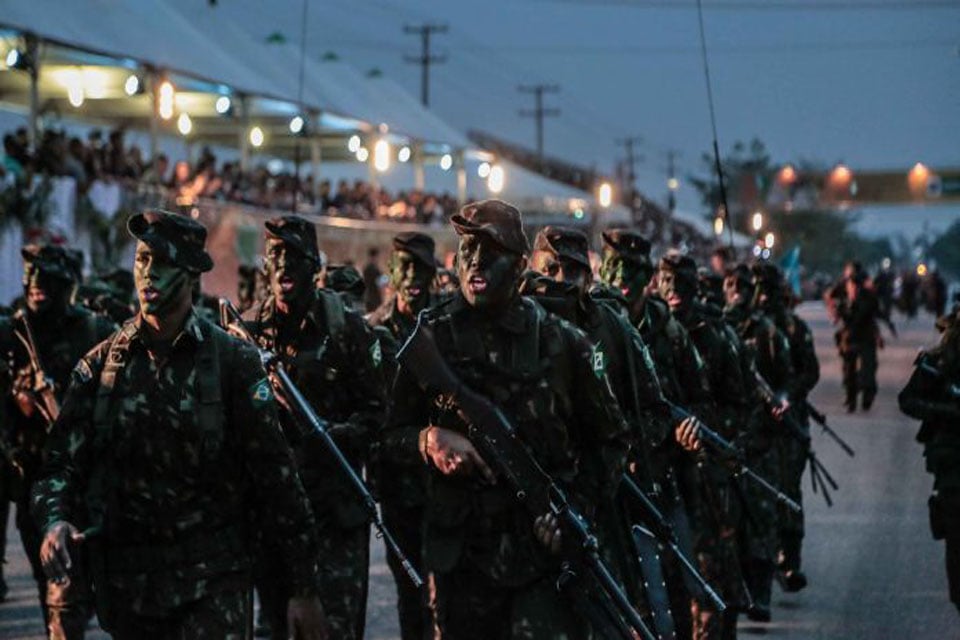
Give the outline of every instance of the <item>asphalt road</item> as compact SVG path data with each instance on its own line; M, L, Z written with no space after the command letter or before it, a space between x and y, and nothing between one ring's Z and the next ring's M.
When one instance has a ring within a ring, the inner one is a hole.
M871 640L960 638L960 616L947 599L942 544L932 540L928 533L926 503L932 478L924 472L920 446L913 440L918 425L898 412L895 396L905 383L918 348L936 341L931 318L922 316L909 324L899 320L901 336L880 353L880 394L871 412L848 415L843 411L839 364L833 345L832 332L821 305L802 306L801 311L814 328L823 377L811 400L827 415L831 424L857 451L853 460L815 429L814 448L841 486L830 509L819 496L809 494L809 482L804 483L807 530L804 564L811 586L799 594L774 594L774 620L769 624L741 623L740 636L760 635L785 640ZM15 528L9 527L6 573L11 590L7 601L0 606L0 638L43 639L39 608L35 602L35 591ZM375 539L368 616L368 639L391 640L398 638L392 580L383 559L382 545ZM104 638L102 633L90 633L89 638Z

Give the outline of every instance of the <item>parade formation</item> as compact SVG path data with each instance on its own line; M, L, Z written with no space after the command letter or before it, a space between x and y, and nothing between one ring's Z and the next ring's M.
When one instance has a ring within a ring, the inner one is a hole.
M238 294L244 315L223 299L219 319L199 302L199 279L212 268L204 226L183 215L151 209L131 217L126 228L136 242L132 297L84 307L75 293L84 286L70 249L50 243L24 247L23 297L1 322L7 484L50 638L82 638L92 614L113 637L239 638L254 632L276 638L364 638L371 526L386 543L403 638L733 638L740 618L770 621L772 591L795 592L809 587L801 564L804 526L800 480L808 463L824 491L835 482L810 449L810 416L824 417L806 400L821 374L809 327L792 309L795 299L773 263L726 264L719 275L676 249L655 259L644 235L626 227L604 231L596 278L587 235L573 228L547 226L529 241L519 209L500 200L468 204L450 221L459 239L453 272L457 290L440 290L434 240L413 230L395 236L388 266L391 296L362 316L363 278L353 267L325 265L313 222L292 214L265 221L263 270L242 269ZM956 318L947 314L939 324L944 342L918 358L916 372L899 399L904 412L924 421L920 434L937 492L930 502L932 533L946 540L951 599L960 603L956 463ZM835 312L849 410L869 409L875 393L877 302L863 269L853 263L826 296ZM255 590L261 617L251 617Z

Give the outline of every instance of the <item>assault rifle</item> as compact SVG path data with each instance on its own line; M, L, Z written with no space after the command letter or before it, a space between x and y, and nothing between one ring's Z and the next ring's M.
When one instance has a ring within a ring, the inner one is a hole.
M286 405L294 419L309 426L322 440L325 446L335 459L338 466L360 498L372 523L391 551L396 555L410 580L418 589L423 587L424 581L384 524L378 512L376 502L371 493L331 436L328 423L318 416L284 369L279 357L271 351L260 348L254 337L245 326L239 313L228 300L220 298L221 325L229 332L257 347L263 366L270 375L270 380L275 392L286 401Z
M544 470L522 442L515 429L498 407L485 397L469 389L450 368L437 347L431 330L425 323L421 314L417 327L397 355L397 360L411 375L415 376L420 387L431 393L449 394L469 424L468 437L483 458L508 485L516 501L526 509L531 521L549 512L557 518L565 541L560 576L557 581L557 588L580 601L601 637L634 640L638 635L647 640L656 640L656 636L644 622L599 554L597 541L584 518L569 501L561 488ZM587 590L582 578L589 579L593 589ZM599 603L592 600L592 595L599 596Z
M698 426L697 433L705 444L710 448L722 454L735 462L737 475L742 475L753 482L767 493L774 497L776 501L796 513L802 513L802 507L759 475L743 462L741 458L741 452L732 444L698 419ZM665 400L674 419L681 420L694 417L691 413L667 400Z
M850 457L854 457L855 453L851 446L844 441L826 422L826 416L812 405L808 400L804 399L803 403L811 417L821 428L823 432L836 442Z
M929 362L926 357L921 357L917 364L918 367L935 378L944 380L944 384L947 395L954 399L960 399L960 384L956 383L948 384L949 382L945 377L942 371Z
M684 583L695 598L701 601L710 600L719 613L727 608L723 600L707 582L681 548L681 542L673 526L655 504L628 474L624 474L623 485L633 504L640 513L644 525L633 525L633 535L643 535L655 539L670 551L678 561L684 573Z
M26 312L22 310L15 314L15 318L20 320L24 331L13 331L26 349L29 358L33 378L30 392L35 400L35 406L47 424L48 430L58 418L60 411L59 404L55 396L55 386L53 381L45 372L39 359L39 355Z

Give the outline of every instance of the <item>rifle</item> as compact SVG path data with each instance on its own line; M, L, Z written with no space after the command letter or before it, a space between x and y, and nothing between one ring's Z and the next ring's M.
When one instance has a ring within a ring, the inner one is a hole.
M59 416L60 408L55 395L55 383L45 372L41 364L33 335L26 312L21 310L15 316L20 320L25 332L13 331L27 351L33 373L33 383L30 391L36 400L35 404L37 409L46 422L48 430Z
M732 444L706 425L697 419L698 425L698 433L706 445L735 461L737 466L735 474L742 475L750 480L786 507L797 514L802 513L802 507L755 472L742 461L740 451ZM678 420L694 417L691 413L667 400L665 401L673 417Z
M687 555L681 548L681 542L673 526L653 502L629 475L625 473L622 482L640 513L644 526L633 525L634 535L644 535L655 539L669 550L678 561L684 572L684 584L694 597L701 601L710 600L718 612L723 612L727 605L695 567Z
M430 393L450 394L469 425L468 436L483 458L506 481L516 500L522 505L533 520L549 512L558 519L564 539L568 540L557 585L558 590L579 599L593 620L625 640L634 640L638 634L647 640L656 640L656 635L648 628L599 554L597 539L590 531L587 521L568 500L564 492L544 470L521 441L514 427L494 403L465 386L443 358L421 313L416 328L397 355L397 360L403 368L416 377L418 384ZM596 607L583 588L580 571L599 590L600 602Z
M826 422L826 416L812 405L807 399L802 399L803 404L809 413L811 417L821 428L823 433L831 437L850 457L854 457L855 453L851 446L844 441Z
M943 379L945 388L947 395L954 399L960 399L960 384L956 383L950 384L941 370L929 363L926 357L921 357L917 363L917 367L937 379Z
M274 353L260 347L253 336L243 323L241 316L228 300L221 298L219 302L221 317L221 323L226 330L256 347L264 367L270 374L271 383L276 393L284 398L291 414L296 420L307 425L320 437L362 502L373 525L390 550L399 559L404 570L411 581L418 589L423 587L424 581L384 524L378 512L376 502L364 482L355 471L330 434L328 423L317 416L313 409L286 372L278 356Z

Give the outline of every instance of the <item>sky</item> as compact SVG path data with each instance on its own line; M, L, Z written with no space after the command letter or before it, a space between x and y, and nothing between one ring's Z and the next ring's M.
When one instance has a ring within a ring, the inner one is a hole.
M695 0L307 0L306 55L318 58L331 51L363 72L375 68L420 95L420 67L404 61L404 55L419 55L420 39L403 33L403 25L446 24L448 32L434 36L434 52L447 58L431 72L431 109L460 130L477 128L533 148L535 123L517 112L532 107L532 97L516 91L519 84L560 84L560 92L546 97L546 104L562 112L545 123L545 146L547 154L610 172L623 151L615 140L635 135L643 138L637 184L658 200L665 196L666 152L677 150L679 175L701 170L700 155L711 148L712 138ZM729 149L736 140L760 137L778 162L809 160L830 164L841 160L854 168L907 168L920 160L933 167L960 167L960 0L703 0L703 16L721 151ZM212 8L200 0L174 0L192 11L221 11L259 39L279 31L291 42L301 42L302 1L220 0ZM680 206L697 207L696 194L684 183L680 195Z

